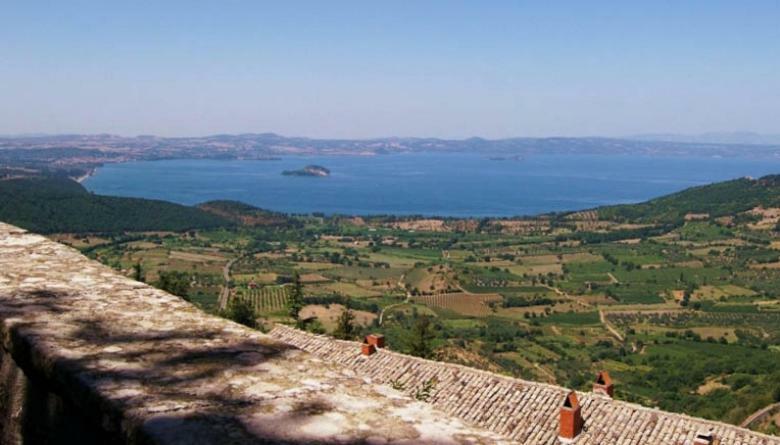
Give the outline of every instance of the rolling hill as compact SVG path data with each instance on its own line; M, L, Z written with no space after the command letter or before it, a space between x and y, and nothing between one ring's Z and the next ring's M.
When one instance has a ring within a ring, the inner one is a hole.
M246 226L284 226L300 224L300 220L286 215L261 209L236 201L210 201L191 207L158 200L105 196L92 194L74 180L57 177L34 177L0 181L0 220L42 233L63 232L109 232L157 230L178 231L239 225ZM690 188L641 203L609 206L594 209L601 220L658 224L680 224L688 213L706 214L711 218L738 214L758 206L769 207L780 207L780 175L770 175L758 179L742 178Z
M232 221L197 208L156 200L95 195L76 182L65 178L35 177L0 181L0 221L16 225L40 233L67 232L75 233L95 232L149 231L153 230L176 231L234 225Z
M758 179L742 178L695 187L637 204L610 206L597 209L600 218L621 221L630 221L650 223L670 223L681 222L688 213L708 214L713 217L732 215L749 210L757 206L770 207L780 207L780 175L770 175Z

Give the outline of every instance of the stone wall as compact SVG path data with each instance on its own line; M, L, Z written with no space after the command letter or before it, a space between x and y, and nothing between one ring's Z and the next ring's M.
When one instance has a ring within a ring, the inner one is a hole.
M93 424L79 410L76 406L63 399L53 392L43 380L38 381L29 379L5 349L0 349L0 443L7 444L32 443L53 443L94 444L109 443L116 439L103 431L99 424Z
M327 443L504 443L503 437L465 423L386 386L371 383L347 367L331 363L271 337L205 313L177 297L126 278L64 246L0 223L0 442L4 444L70 443L191 444Z

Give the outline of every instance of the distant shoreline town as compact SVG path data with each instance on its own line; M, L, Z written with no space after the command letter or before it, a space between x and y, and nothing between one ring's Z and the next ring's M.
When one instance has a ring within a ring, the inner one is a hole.
M457 140L432 138L321 139L281 136L273 133L225 135L169 138L152 136L125 137L113 135L72 135L0 137L0 178L21 177L42 174L65 176L83 181L99 167L109 163L174 159L249 160L277 160L284 156L370 156L409 153L478 153L495 160L519 160L532 155L631 155L655 157L744 157L770 159L780 158L780 144L766 145L733 142L727 143L651 140L649 136L627 139L588 137L512 138L494 140L475 138Z

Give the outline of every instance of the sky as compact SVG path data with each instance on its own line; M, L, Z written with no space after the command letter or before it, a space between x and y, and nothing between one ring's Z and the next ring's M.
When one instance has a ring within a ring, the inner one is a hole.
M617 136L648 133L688 133L746 131L780 134L780 1L481 1L436 0L356 1L86 1L0 0L0 134L55 133L108 133L126 135L196 136L219 133L277 132L283 135L337 138L408 136L453 138L535 136Z

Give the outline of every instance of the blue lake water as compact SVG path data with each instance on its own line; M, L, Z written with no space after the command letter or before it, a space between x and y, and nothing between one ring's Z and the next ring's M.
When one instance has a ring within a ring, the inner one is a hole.
M517 161L496 161L479 154L448 154L417 153L374 156L288 157L275 161L171 160L106 165L83 183L89 190L100 194L161 199L189 205L216 199L238 200L263 208L287 213L374 214L465 216L502 216L531 215L553 211L575 210L610 204L638 202L693 186L744 176L756 177L780 172L780 160L720 158L669 158L626 156L576 155L535 156ZM309 164L323 165L331 170L331 176L323 178L283 176L281 171L300 168Z

